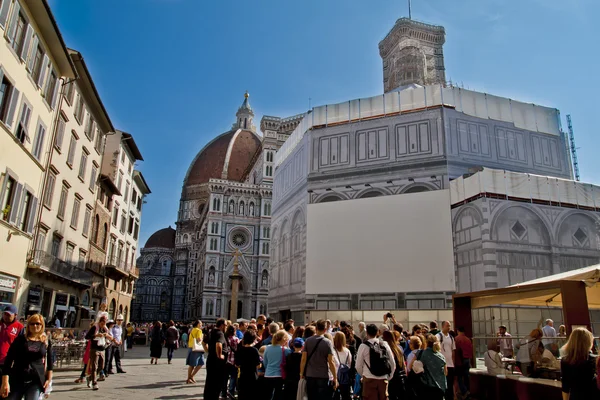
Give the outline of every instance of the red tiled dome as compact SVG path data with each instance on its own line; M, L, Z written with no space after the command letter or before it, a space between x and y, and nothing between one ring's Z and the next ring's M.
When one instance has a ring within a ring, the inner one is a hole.
M261 140L256 134L248 130L233 130L220 135L208 144L198 153L187 172L184 182L185 186L207 183L209 179L225 179L237 181L241 180L244 172L249 165L256 151L261 145Z
M145 249L152 248L175 248L175 243L176 231L170 227L159 230L150 236L147 241L144 247Z

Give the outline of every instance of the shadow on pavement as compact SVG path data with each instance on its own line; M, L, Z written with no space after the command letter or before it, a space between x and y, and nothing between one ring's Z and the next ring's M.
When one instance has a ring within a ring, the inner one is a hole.
M157 382L148 384L122 387L122 389L135 389L133 390L156 389L165 388L171 386L177 386L186 387L185 382L186 381L178 380L177 381ZM195 385L200 387L203 385ZM176 389L175 387L170 389Z
M172 399L203 399L203 395L174 395L170 396L165 396L155 397L155 399L167 400Z

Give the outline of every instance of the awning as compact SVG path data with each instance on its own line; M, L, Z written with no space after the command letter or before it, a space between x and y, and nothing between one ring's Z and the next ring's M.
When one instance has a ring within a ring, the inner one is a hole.
M87 306L79 305L75 306L78 307L91 313L95 312L94 311L93 309Z
M67 306L57 305L56 304L55 309L58 311L68 311L68 307Z
M563 307L561 291L561 282L570 281L581 282L585 283L588 305L589 309L600 309L600 264L528 281L512 286L469 293L460 293L453 296L453 298L471 297L471 308L479 308L497 305L542 306Z

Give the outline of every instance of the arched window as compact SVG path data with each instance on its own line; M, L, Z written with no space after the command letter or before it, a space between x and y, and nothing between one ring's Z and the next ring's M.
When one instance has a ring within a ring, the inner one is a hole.
M239 215L245 215L245 214L244 210L245 211L244 207L245 205L243 201L240 201L239 206Z
M244 118L244 129L247 129L247 118Z
M108 311L109 315L109 319L110 319L114 320L115 316L114 314L115 312L116 306L116 302L114 298L110 303L109 309Z
M165 276L169 276L170 274L171 261L169 259L165 259L162 261L161 270L161 274Z
M102 239L101 248L105 250L107 245L108 233L108 224L106 223L104 223L102 233Z
M92 235L92 239L95 244L98 244L99 226L100 221L99 216L97 213L94 219L94 221Z
M206 305L206 314L210 316L214 314L214 305L212 300L207 300Z

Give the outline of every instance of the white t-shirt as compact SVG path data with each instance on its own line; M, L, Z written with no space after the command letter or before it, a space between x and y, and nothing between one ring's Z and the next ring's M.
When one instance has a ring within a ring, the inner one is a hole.
M408 356L407 359L407 370L410 371L412 367L411 364L412 360L415 359L416 355L416 353L420 350L416 349L418 350L412 350Z
M487 368L489 374L494 375L505 375L506 371L503 366L500 354L492 350L488 350L484 355L484 361Z
M455 342L453 338L450 334L446 335L445 336L443 332L439 332L437 335L438 339L442 339L440 341L441 348L441 352L444 356L446 360L447 368L454 368L453 357L453 351L456 350Z
M334 350L333 358L336 370L336 374L339 369L340 364L343 364L349 366L347 367L351 367L352 363L352 356L348 348L344 348L343 351L339 352L336 350Z

